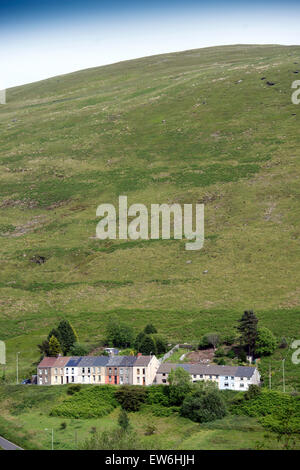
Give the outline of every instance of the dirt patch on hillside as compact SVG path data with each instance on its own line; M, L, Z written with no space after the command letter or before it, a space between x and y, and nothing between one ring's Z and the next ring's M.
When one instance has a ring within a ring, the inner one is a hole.
M187 358L189 362L196 363L201 363L206 364L212 362L214 357L214 349L212 348L210 349L193 351L187 354L186 357Z

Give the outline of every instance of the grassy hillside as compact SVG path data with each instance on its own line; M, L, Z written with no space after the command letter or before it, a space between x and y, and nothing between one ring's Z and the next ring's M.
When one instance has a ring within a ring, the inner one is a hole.
M7 340L10 371L14 370L15 352L19 350L22 370L27 370L32 360L37 358L36 345L54 324L65 315L74 324L82 341L95 341L103 338L103 328L112 312L137 328L149 321L159 325L159 330L174 341L196 339L209 330L230 331L244 309L253 307L262 325L270 328L279 338L283 335L290 339L299 337L300 191L299 130L300 108L291 103L291 85L300 66L300 47L242 45L202 49L151 57L78 72L7 90L7 105L0 106L0 234L1 238L0 307L0 338ZM119 194L128 195L128 203L205 203L205 245L201 251L185 252L183 241L102 241L95 239L96 207L105 202L117 204ZM286 361L293 387L299 374L299 368ZM45 256L46 262L40 265L31 260L36 256Z

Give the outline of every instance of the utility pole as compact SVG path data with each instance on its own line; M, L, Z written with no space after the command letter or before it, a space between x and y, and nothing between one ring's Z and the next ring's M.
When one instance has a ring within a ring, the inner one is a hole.
M54 430L52 427L51 432L51 450L54 450ZM50 429L46 428L45 427L45 431L47 431Z
M19 382L19 356L20 352L17 352L16 355L16 383L18 386Z
M282 360L283 372L283 391L285 394L285 359Z
M272 383L271 372L271 362L269 365L269 389L273 388L272 387Z

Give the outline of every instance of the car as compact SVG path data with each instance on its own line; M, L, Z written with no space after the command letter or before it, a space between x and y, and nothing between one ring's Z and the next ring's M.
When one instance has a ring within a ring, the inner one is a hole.
M26 379L22 381L21 384L25 385L26 384L31 384L31 380L30 379Z

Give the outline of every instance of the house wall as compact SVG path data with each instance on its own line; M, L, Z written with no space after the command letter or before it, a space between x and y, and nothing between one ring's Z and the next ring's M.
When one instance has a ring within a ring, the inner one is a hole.
M49 367L44 367L42 368L38 368L37 379L37 384L40 385L52 385L51 374L51 368Z
M153 382L156 376L156 374L160 364L158 360L155 356L153 356L147 366L133 366L133 370L132 381L133 385L151 385Z
M51 367L51 384L54 385L61 385L66 383L65 380L65 368L63 367L59 367L54 366L56 367Z

